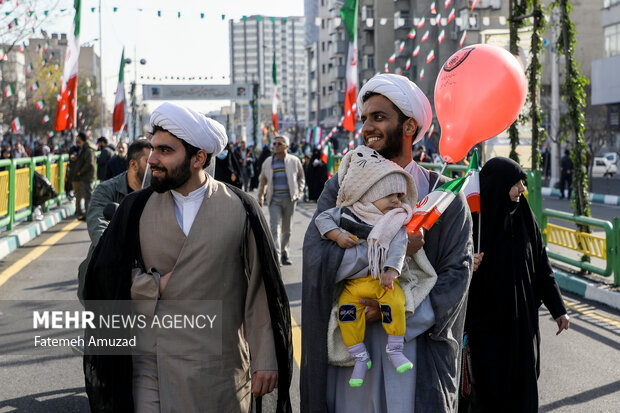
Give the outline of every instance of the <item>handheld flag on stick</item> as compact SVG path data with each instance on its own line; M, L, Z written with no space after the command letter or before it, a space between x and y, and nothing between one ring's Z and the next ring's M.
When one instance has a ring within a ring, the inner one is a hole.
M478 152L476 148L473 154L468 168L467 170L468 180L464 187L464 192L471 212L481 213L480 200L480 188L479 173L480 171L478 159Z
M465 183L467 176L449 181L430 193L416 204L411 221L407 225L407 232L411 233L419 231L421 227L429 230L456 197L458 193Z

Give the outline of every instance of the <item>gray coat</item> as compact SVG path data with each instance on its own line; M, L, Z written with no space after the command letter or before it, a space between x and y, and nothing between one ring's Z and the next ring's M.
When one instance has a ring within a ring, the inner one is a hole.
M86 223L91 243L86 259L80 265L78 269L78 297L81 301L83 292L84 278L94 249L109 223L103 216L103 209L110 203L120 203L128 193L127 172L123 173L101 183L96 187L91 199L88 210Z
M461 193L442 215L436 224L425 235L425 251L438 276L437 282L430 294L430 301L435 318L435 324L417 337L416 366L415 412L456 412L457 408L461 345L467 298L467 291L471 277L473 248L471 217L464 197ZM305 235L303 251L302 316L302 358L300 387L302 413L327 411L326 393L325 388L327 381L327 328L334 292L334 279L344 251L331 241L322 240L316 226L311 222ZM325 210L334 206L338 189L337 175L328 181L318 202L316 215ZM431 185L438 176L434 172L431 176Z

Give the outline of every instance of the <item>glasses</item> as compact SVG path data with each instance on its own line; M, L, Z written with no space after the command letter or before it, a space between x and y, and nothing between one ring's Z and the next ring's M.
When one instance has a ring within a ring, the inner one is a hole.
M285 143L279 142L274 142L274 146L286 146Z

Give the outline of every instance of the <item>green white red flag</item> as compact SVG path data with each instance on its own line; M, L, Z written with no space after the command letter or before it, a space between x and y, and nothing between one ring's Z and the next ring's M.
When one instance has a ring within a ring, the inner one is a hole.
M321 159L327 166L328 173L328 177L332 177L334 170L334 160L332 148L330 143L327 141L324 145L321 151Z
M430 193L416 204L411 221L407 225L407 231L410 233L415 232L422 228L429 230L437 220L454 200L465 183L467 176L451 180Z
M13 132L16 133L21 129L21 123L19 117L17 117L12 121L11 125L12 125Z
M358 80L358 68L357 63L358 59L357 46L358 5L358 0L346 0L340 10L340 13L349 37L349 43L346 68L346 86L344 112L343 128L351 132L355 131L356 104Z
M277 74L276 55L274 50L272 69L273 90L272 105L272 121L274 130L276 133L278 129L277 114L278 105L277 82Z
M73 30L69 31L63 71L61 90L60 94L61 98L58 102L54 127L55 131L60 131L70 129L76 127L77 99L78 66L80 46L79 45L80 23L81 0L74 0L75 13Z
M113 133L116 133L122 130L125 124L125 98L124 75L124 67L125 63L124 54L124 47L123 49L121 59L116 92L115 97L115 103L113 113Z
M471 158L466 176L469 176L468 180L463 189L471 212L481 213L480 194L480 182L479 175L480 171L478 159L478 151L475 150Z
M8 84L4 89L4 95L3 93L4 98L6 98L14 95L14 89L12 84Z
M44 108L44 101L42 100L40 100L36 102L36 107L39 111L40 110Z

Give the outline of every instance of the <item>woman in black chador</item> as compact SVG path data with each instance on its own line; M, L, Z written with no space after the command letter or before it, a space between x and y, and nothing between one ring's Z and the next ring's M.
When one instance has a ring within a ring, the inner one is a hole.
M314 149L311 159L305 172L308 189L308 200L313 201L317 201L323 189L324 185L328 178L328 171L327 166L321 159L321 151L318 149Z
M475 271L471 282L465 329L468 333L471 352L471 364L474 383L469 412L538 412L537 380L540 372L539 356L540 342L538 311L541 304L545 304L558 325L558 334L569 327L569 320L546 253L540 230L527 201L523 195L526 176L520 165L510 159L498 157L489 160L480 172L481 198L481 254L476 254L479 265ZM473 228L477 233L477 221Z

